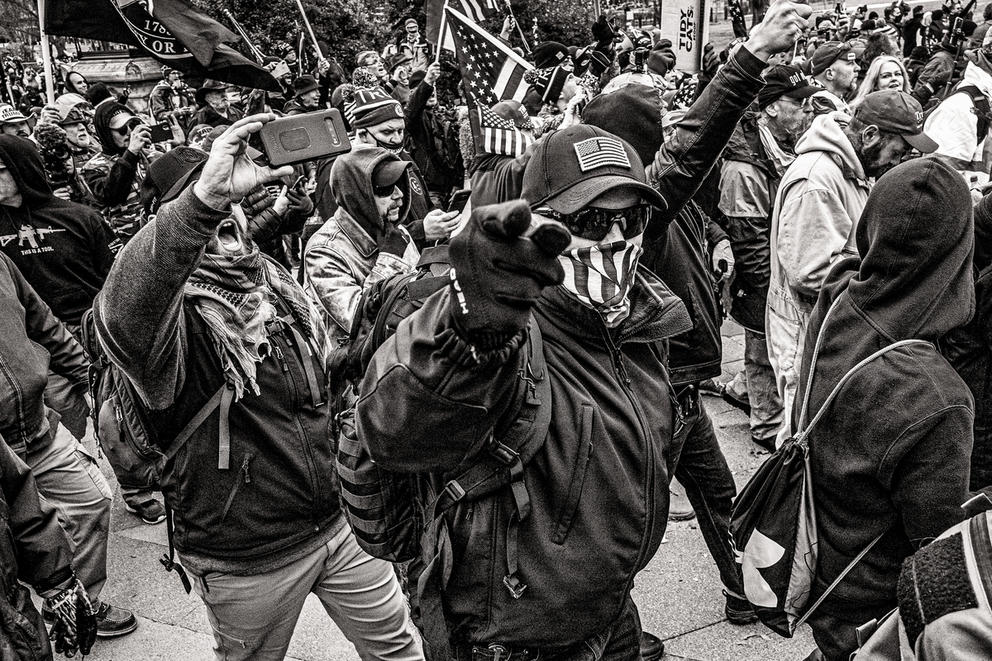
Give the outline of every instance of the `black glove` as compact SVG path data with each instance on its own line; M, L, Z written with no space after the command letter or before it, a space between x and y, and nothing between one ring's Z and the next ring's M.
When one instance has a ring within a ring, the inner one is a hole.
M540 225L529 238L520 236L531 226L531 212L525 200L514 201L475 208L464 230L450 241L452 302L451 309L456 328L463 339L484 351L499 348L527 326L531 309L545 287L560 284L565 274L556 257L570 244L571 236L564 226L556 222Z
M402 257L408 244L407 238L399 228L397 224L390 222L386 220L382 229L376 238L376 243L380 252L387 253Z
M313 211L314 205L309 195L304 191L294 188L287 191L287 196L289 203L289 208L288 215L301 216L309 217Z
M612 62L612 57L608 54L599 50L594 50L589 53L589 59L588 70L594 75L598 77L604 73L609 67Z
M49 634L56 652L72 658L78 650L84 656L89 653L96 638L97 628L96 613L81 583L75 577L69 586L63 589L54 596L46 600L46 604L55 614L55 622Z
M676 67L676 55L671 41L667 39L663 39L651 49L649 57L648 65L651 70L663 76Z

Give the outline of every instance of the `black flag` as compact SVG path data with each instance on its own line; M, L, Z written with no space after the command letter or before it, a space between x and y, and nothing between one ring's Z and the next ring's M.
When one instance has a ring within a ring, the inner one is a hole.
M237 35L207 16L194 10L185 0L46 0L43 5L45 30L49 34L115 42L140 48L156 59L187 74L275 92L281 91L280 85L270 74L227 44L238 41Z

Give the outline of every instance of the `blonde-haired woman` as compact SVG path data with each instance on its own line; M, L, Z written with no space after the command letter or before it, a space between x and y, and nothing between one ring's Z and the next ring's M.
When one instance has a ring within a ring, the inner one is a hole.
M868 94L881 90L894 89L910 93L911 91L908 74L902 62L895 57L888 55L880 55L873 59L855 97L850 104L852 109L857 107Z

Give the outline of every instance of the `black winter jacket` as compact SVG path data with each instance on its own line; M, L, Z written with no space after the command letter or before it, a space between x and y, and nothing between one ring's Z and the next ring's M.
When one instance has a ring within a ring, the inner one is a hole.
M336 493L324 368L305 347L299 347L287 323L275 320L269 327L270 354L257 366L258 397L249 391L231 406L229 415L230 469L218 469L220 414L215 410L164 469L163 492L175 515L175 543L185 566L197 572L218 571L250 575L278 568L318 548L343 526ZM219 222L230 214L209 208L189 189L161 208L155 220L142 229L121 252L94 307L94 318L101 344L143 396L159 438L165 447L221 386L224 372L204 323L185 298L182 290ZM282 317L290 311L277 296L273 302Z
M427 105L434 92L434 87L422 81L411 93L405 111L409 138L407 143L411 158L417 165L429 190L446 196L454 189L460 188L463 180L464 170L458 143L458 130L453 121L446 120L438 109Z
M675 424L664 339L691 328L685 306L650 272L641 268L631 295L631 315L617 328L607 329L598 313L577 303L559 287L548 288L533 310L532 322L540 325L551 392L551 421L545 443L524 471L533 510L518 527L519 577L532 587L515 600L501 583L507 567L505 543L506 523L515 505L506 491L454 509L449 518L452 530L451 575L443 596L455 642L498 643L539 648L560 647L586 640L613 622L624 607L634 578L658 549L667 521L668 485L672 467L668 452ZM442 290L406 320L376 354L363 381L356 413L358 434L380 466L399 471L449 471L479 450L493 428L504 428L517 413L518 375L525 354L519 337L476 365L473 350L456 334L450 314L448 290ZM685 206L715 162L743 112L761 88L763 64L742 48L730 59L680 125L676 138L661 149L647 174L670 203L657 220L660 234Z

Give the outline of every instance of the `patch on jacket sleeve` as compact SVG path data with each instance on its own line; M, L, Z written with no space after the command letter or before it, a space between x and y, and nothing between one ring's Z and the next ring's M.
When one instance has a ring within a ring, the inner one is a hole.
M926 625L949 613L975 608L978 604L967 569L962 535L958 533L936 541L923 548L904 562L898 583L897 591L900 614L913 647Z

